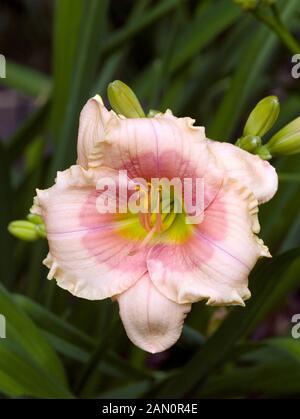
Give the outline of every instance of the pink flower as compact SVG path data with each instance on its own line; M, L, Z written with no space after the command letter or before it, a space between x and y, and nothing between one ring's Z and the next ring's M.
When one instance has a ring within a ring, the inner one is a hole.
M278 180L275 170L269 163L230 144L206 140L204 127L195 127L191 118L175 118L170 111L151 118L126 119L105 108L100 97L96 96L87 102L81 114L78 142L78 164L58 173L55 185L45 191L38 190L32 212L40 215L45 222L50 251L44 263L50 270L48 278L55 278L59 286L79 297L94 300L112 297L118 301L122 320L129 338L139 347L153 353L165 350L174 344L180 336L184 320L193 303L204 300L210 305L244 305L244 301L249 298L248 276L259 257L270 256L268 249L259 238L258 205L271 199L276 192ZM177 214L168 219L161 215L123 214L102 214L97 211L96 202L98 197L97 182L104 177L117 179L118 170L127 170L129 179L143 178L149 181L153 178L203 178L205 187L204 202L204 220L197 225L189 225L185 223L186 214Z

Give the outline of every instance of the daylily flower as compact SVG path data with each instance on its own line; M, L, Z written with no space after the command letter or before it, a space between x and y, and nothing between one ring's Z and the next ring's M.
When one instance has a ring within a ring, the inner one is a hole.
M268 249L259 238L258 205L271 199L277 190L278 181L275 169L267 162L233 145L207 140L204 127L195 127L192 118L177 118L169 111L147 118L126 118L106 109L100 97L96 96L88 101L81 113L78 141L78 163L63 172L58 172L55 185L45 191L38 190L32 212L41 216L45 223L50 251L44 263L50 270L48 278L55 278L59 286L69 291L76 296L92 300L111 298L118 301L122 320L129 338L138 346L152 353L162 351L173 345L180 336L184 320L193 303L203 300L212 306L241 305L250 297L247 278L259 257L270 256ZM176 214L167 220L157 214L144 217L139 214L102 214L97 211L96 201L99 196L97 181L105 176L117 179L118 170L127 170L129 180L135 178L143 178L150 182L152 178L203 178L205 186L203 221L195 225L188 225L185 221L186 214Z

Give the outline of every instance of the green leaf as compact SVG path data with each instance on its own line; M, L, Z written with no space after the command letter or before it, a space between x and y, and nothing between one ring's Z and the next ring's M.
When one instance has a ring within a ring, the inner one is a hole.
M68 99L70 95L70 91L72 87L71 82L73 71L77 64L77 58L76 56L81 26L80 26L85 16L85 0L79 0L74 1L70 0L61 0L56 2L54 21L54 28L53 39L54 41L53 52L53 108L52 117L53 131L56 137L58 135L60 127L64 120Z
M16 345L8 338L1 341L0 348L0 377L3 381L0 381L0 391L9 396L27 396L51 398L70 398L71 396L69 392L61 383L56 381L51 375L46 374L44 370L39 368L36 364L33 357L29 357Z
M42 131L45 126L46 121L49 114L50 106L50 100L48 99L44 104L36 109L25 121L21 126L8 140L7 145L9 152L9 157L12 162L17 158L18 158L20 154L24 152L26 147L33 141L35 140L37 135Z
M154 7L148 11L145 11L144 14L137 19L131 18L126 26L113 34L109 40L106 43L103 49L103 56L109 55L119 49L125 44L129 42L135 36L146 28L152 25L159 19L160 19L178 6L179 3L186 0L165 0L159 2L156 7Z
M13 280L14 269L13 260L13 250L12 252L13 240L7 230L8 223L11 221L12 213L12 206L13 192L11 174L9 166L9 162L7 149L0 143L0 198L1 205L0 218L0 273L2 281L6 284L10 284Z
M85 364L88 360L91 352L95 349L96 341L72 325L68 323L45 308L28 298L21 295L14 295L14 299L18 304L34 321L41 330L49 343L55 350L71 359ZM119 379L143 379L152 377L152 374L148 371L136 368L129 364L127 360L123 359L118 355L110 351L106 355L104 360L102 360L98 366L99 371L109 376L115 377Z
M6 318L6 338L0 340L0 371L9 377L8 385L11 385L13 381L17 384L15 390L18 394L49 397L70 397L70 393L67 389L67 384L64 369L59 359L39 331L25 313L16 304L4 287L0 284L0 300L1 314ZM20 384L23 390L20 392Z
M197 395L202 398L209 397L248 397L254 394L263 394L264 397L268 396L277 397L291 396L299 394L300 390L300 342L290 338L275 338L260 343L258 349L245 354L238 359L238 364L233 368L231 368L209 379Z
M240 9L235 5L227 0L220 0L222 1L212 3L210 6L205 8L203 13L199 13L180 38L176 46L176 53L172 59L170 65L171 72L174 72L184 65L194 56L200 52L202 48L206 46L222 32L230 26L241 14Z
M82 332L77 328L68 323L47 309L29 298L19 294L15 294L13 297L20 308L24 310L41 329L46 331L66 340L74 345L86 350L91 350L94 346L95 342L92 338Z
M106 391L98 396L98 398L103 399L124 399L141 398L145 393L151 389L152 385L151 381L144 380L142 381L138 381L133 384L128 385L111 389L111 390Z
M57 135L57 144L53 160L48 175L48 183L52 183L55 175L57 171L73 163L76 159L76 145L77 131L80 111L88 97L89 91L95 80L96 72L103 42L103 37L105 29L105 24L108 1L104 0L100 2L97 0L90 0L87 4L87 9L85 14L85 18L81 20L80 28L76 50L76 54L73 54L71 87L66 104L66 111L63 123Z
M51 89L51 82L47 76L41 73L29 68L11 61L7 59L6 64L6 78L0 78L0 84L4 85L13 89L17 90L30 96L36 97L38 96L42 98L48 97Z
M258 83L267 68L270 64L271 55L275 56L274 51L278 46L279 42L275 35L266 28L257 26L258 28L248 42L240 56L240 62L236 70L231 79L229 88L223 98L211 123L208 128L208 132L210 137L217 140L226 140L230 139L247 103L254 93L257 93ZM297 9L299 5L297 0L292 0L283 6L283 17L286 22Z

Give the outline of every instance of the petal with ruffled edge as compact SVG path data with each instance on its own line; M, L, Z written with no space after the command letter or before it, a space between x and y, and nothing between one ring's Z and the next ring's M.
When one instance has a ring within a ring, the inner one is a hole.
M126 170L129 178L142 178L149 181L154 178L181 179L192 178L204 178L206 185L210 185L205 190L205 205L207 206L219 189L223 176L223 170L214 155L208 150L204 127L193 127L193 120L189 118L176 118L168 111L164 114L159 114L153 118L136 118L129 119L119 116L112 117L106 127L105 141L96 142L93 152L89 157L89 167L108 167L118 170Z
M258 204L252 193L237 181L228 178L224 183L218 194L210 206L206 209L203 222L195 227L191 237L184 244L178 245L158 244L149 251L147 262L150 278L160 292L177 303L191 303L205 299L209 305L244 305L244 301L250 297L250 293L248 289L248 276L260 256L270 256L267 248L255 234L259 232L259 225L257 217Z
M104 105L101 96L97 95L87 101L81 112L80 116L77 147L77 152L78 156L77 163L83 167L88 169L88 161L89 157L93 151L96 143L99 143L105 139L105 134L106 126L115 115L113 111L108 111Z
M44 263L50 270L48 277L50 279L54 277L57 281L58 285L79 297L93 300L107 298L123 292L135 283L146 270L145 255L142 250L136 254L131 254L136 244L120 236L117 231L119 227L115 221L114 214L102 214L97 211L97 201L99 194L95 186L99 178L100 173L95 170L86 170L79 166L73 166L69 169L58 173L55 185L46 190L38 191L32 211L42 217L45 223L50 252ZM101 172L102 177L106 172L104 168ZM111 176L111 172L107 170L107 176Z
M226 170L228 176L238 180L252 191L260 204L269 201L275 194L278 188L278 177L276 171L273 166L266 161L262 160L259 156L253 155L248 152L228 143L222 143L213 141L209 141L209 147Z
M189 165L194 157L195 150L198 150L197 157L201 159L202 164L207 165L208 154L204 129L203 127L193 127L191 118L175 118L169 110L166 114L159 114L153 118L132 118L128 119L121 116L112 117L109 123L106 127L105 141L96 141L93 152L89 159L89 163L90 167L98 167L102 165L116 169L127 169L130 177L141 177L145 178L154 177L174 177L174 174L180 175L184 170L189 171ZM192 143L197 145L193 153L191 153L191 147Z
M120 309L120 315L129 339L136 345L146 351L153 353L164 351L176 343L181 334L185 317L191 308L191 304L177 304L167 298L160 293L149 279L149 275L145 274L142 278L126 291L117 297Z

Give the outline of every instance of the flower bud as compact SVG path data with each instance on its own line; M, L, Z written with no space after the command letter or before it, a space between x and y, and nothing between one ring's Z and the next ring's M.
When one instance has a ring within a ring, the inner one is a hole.
M238 141L234 144L238 147L242 149L251 153L255 152L257 148L259 148L261 145L261 138L258 136L253 136L249 135L236 140Z
M262 145L262 146L258 148L255 152L255 154L259 155L263 160L270 160L272 157L272 155L269 150L267 146L266 145Z
M28 214L27 216L27 220L35 224L42 224L44 223L42 218L38 215L34 214Z
M118 80L110 83L108 86L107 92L109 101L112 108L117 114L120 114L128 118L134 118L145 117L145 114L143 110L139 101L133 91L124 83Z
M244 128L243 136L247 136L249 135L262 137L272 128L276 121L278 117L280 109L279 99L275 96L268 96L261 100L255 107L250 114Z
M282 155L288 155L295 154L300 152L300 117L298 117L275 134L266 145L271 154L275 156Z
M40 238L45 238L45 239L47 238L45 226L43 223L41 224L36 225L36 230Z
M36 228L36 225L29 221L23 220L16 220L12 222L11 222L8 227L8 231L14 236L22 240L29 241L34 241L39 239L40 237L38 232Z

